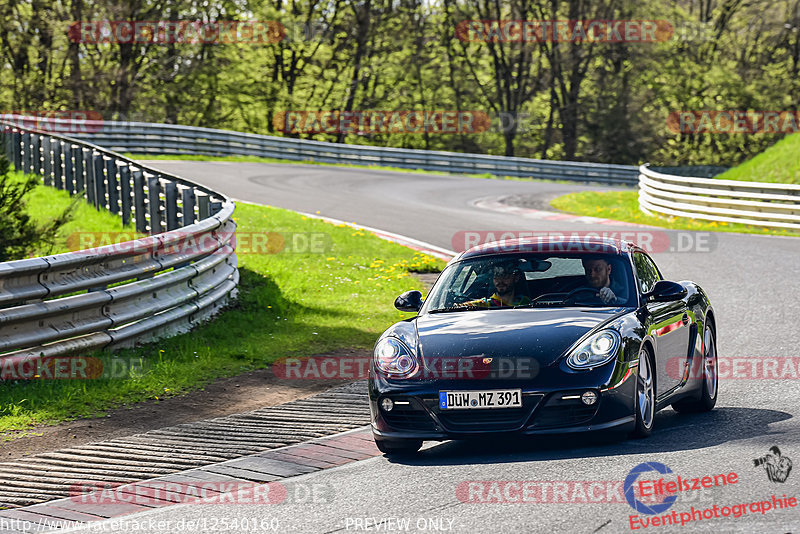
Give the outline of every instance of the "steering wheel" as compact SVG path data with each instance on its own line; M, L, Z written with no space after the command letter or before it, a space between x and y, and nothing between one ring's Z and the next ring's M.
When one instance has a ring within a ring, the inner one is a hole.
M452 289L448 289L446 294L445 305L447 307L451 307L474 299L468 295L455 291Z
M585 287L580 287L573 290L568 293L564 300L568 301L581 293L585 292L589 292L593 293L592 297L599 299L598 292L599 290L595 288Z

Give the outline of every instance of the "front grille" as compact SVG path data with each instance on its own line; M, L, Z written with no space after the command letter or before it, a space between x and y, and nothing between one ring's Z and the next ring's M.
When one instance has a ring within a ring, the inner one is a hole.
M523 395L523 408L496 408L449 410L439 410L437 401L433 400L434 412L446 430L454 432L511 431L522 427L528 419L540 400L542 395Z
M562 400L561 396L569 396L578 395L582 392L561 392L551 396L535 415L530 428L542 428L565 427L587 422L597 413L599 402L594 405L588 406L583 403L580 399L574 399Z
M411 403L407 405L400 404L396 404L391 412L381 411L382 416L385 422L391 427L398 430L419 431L435 431L437 427L427 411L421 403L415 399L410 399L393 399L402 401L407 400Z

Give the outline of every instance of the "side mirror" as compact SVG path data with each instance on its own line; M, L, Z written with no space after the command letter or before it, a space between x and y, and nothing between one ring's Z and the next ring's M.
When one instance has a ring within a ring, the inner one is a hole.
M401 311L412 312L418 312L421 308L423 304L422 295L420 291L413 290L405 292L396 298L394 304L397 309Z
M676 282L661 280L663 281L658 281L650 292L645 294L644 296L648 302L668 302L683 299L687 294L687 290L680 284Z

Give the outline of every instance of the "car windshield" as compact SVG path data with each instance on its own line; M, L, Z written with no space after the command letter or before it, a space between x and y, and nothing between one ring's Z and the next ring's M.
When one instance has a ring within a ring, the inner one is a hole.
M451 311L460 311L517 307L553 307L576 306L585 307L636 306L636 298L630 265L624 256L600 254L567 254L548 253L483 256L464 260L451 265L444 271L426 300L422 313L441 313Z

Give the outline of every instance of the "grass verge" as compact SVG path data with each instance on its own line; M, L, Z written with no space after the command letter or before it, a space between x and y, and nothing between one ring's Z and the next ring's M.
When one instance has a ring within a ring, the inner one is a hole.
M597 192L585 191L565 195L555 198L550 203L553 207L562 211L579 215L590 216L679 230L732 232L768 235L781 235L800 236L800 232L783 229L771 229L735 223L706 221L677 217L660 217L647 215L639 210L638 191L625 191Z
M715 177L717 179L744 181L779 183L800 184L800 133L787 136L766 150L747 161Z
M238 234L280 232L287 243L308 242L315 236L322 237L315 242L326 244L322 253L294 248L295 252L283 251L270 254L242 253L239 257L241 281L238 301L214 321L185 334L139 348L95 355L109 365L125 370L123 377L91 380L46 380L7 382L0 389L0 433L7 438L38 424L55 423L73 418L99 416L107 409L148 399L159 399L202 387L213 379L237 375L254 369L265 368L281 357L317 354L347 348L369 348L384 329L394 322L411 315L394 310L392 301L402 290L423 289L421 282L408 275L410 270L439 270L445 262L343 225L337 226L282 209L239 203L235 214Z
M72 220L60 228L56 241L52 246L41 247L33 252L32 256L38 256L68 252L72 243L79 244L79 232L106 232L120 230L130 231L131 227L123 227L120 218L106 211L99 211L81 199L71 197L67 192L43 185L39 185L27 195L27 212L33 220L40 224L50 220L58 215L74 201L76 205ZM25 180L23 174L14 172L9 174L12 180L21 182Z

